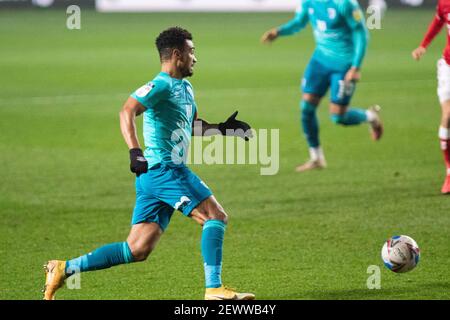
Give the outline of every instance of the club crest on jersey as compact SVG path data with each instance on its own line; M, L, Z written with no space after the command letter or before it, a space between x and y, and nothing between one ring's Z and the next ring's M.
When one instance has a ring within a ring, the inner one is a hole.
M360 22L362 20L362 16L361 11L357 9L358 10L354 10L353 13L353 17L355 21Z
M336 15L336 10L333 8L328 8L328 15L330 19L335 19Z
M136 96L139 97L145 97L155 86L154 84L150 82L150 83L143 86L137 90L136 91Z

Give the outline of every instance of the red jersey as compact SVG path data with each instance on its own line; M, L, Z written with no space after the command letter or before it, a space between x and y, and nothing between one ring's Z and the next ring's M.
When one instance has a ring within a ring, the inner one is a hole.
M421 47L427 48L432 41L441 30L445 24L445 30L447 33L447 44L444 50L443 57L450 66L450 0L439 0L436 11L436 15L429 27L429 29L422 42Z

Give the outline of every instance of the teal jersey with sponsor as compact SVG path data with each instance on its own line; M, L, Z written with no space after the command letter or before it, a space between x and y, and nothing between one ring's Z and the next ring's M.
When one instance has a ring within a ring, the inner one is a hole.
M312 27L316 44L314 56L326 65L343 68L351 66L360 67L365 56L368 40L368 34L363 13L357 1L355 0L302 0L297 10L294 19L283 25L278 28L278 33L282 36L294 34L306 27L309 21Z
M148 162L150 168L159 163L173 165L184 165L192 134L192 126L197 109L196 107L192 85L185 79L180 80L170 77L168 73L161 72L154 79L135 91L131 96L143 105L146 109L143 115L143 127L145 147L144 155Z

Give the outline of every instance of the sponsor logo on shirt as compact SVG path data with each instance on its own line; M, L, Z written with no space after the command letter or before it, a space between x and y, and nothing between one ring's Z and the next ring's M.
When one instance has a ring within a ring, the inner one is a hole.
M335 19L336 15L336 10L333 8L328 8L328 12L329 18L332 19L330 20Z
M150 82L150 83L143 86L137 90L136 91L136 96L141 98L146 96L154 87L155 86L154 84Z

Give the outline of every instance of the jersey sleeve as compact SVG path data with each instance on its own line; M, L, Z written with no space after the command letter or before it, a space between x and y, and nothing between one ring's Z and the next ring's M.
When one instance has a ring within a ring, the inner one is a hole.
M422 41L421 46L421 47L426 48L427 48L436 36L441 30L444 25L445 21L443 14L439 5L440 4L438 4L435 17L434 18L429 27L427 32Z
M340 9L343 16L347 24L352 31L352 37L354 48L354 55L352 63L352 67L360 68L366 53L369 39L369 34L365 22L364 15L361 8L356 0L343 0Z
M277 28L278 34L278 35L283 36L291 35L296 33L303 29L307 24L309 20L307 9L307 1L305 0L301 0L301 2L299 6L296 11L295 17L291 20L285 24Z
M170 91L170 85L168 82L156 78L152 81L144 85L131 94L131 97L135 99L140 103L147 109L152 108L160 101L169 97Z

